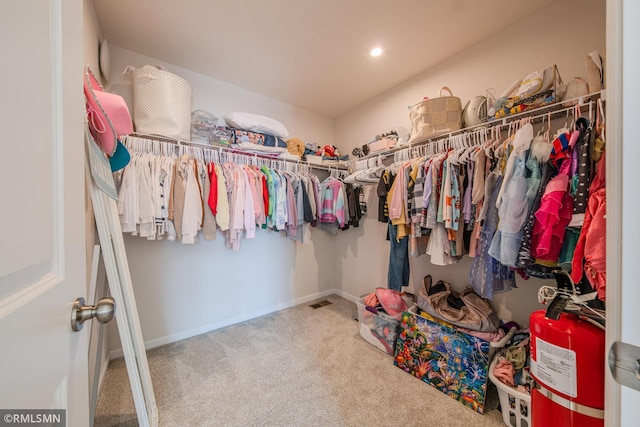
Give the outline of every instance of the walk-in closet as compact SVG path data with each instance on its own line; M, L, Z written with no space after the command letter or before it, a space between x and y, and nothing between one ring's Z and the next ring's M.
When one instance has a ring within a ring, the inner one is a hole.
M13 0L1 9L4 53L12 65L2 86L9 103L0 116L7 133L6 170L0 175L7 184L6 237L0 260L0 331L15 350L0 356L0 381L9 385L0 395L13 408L59 410L68 425L117 426L551 426L632 426L640 413L639 381L640 337L636 325L635 247L638 236L634 133L638 30L633 18L640 10L633 0L444 1L262 1L42 0L33 9ZM24 370L38 374L22 384Z

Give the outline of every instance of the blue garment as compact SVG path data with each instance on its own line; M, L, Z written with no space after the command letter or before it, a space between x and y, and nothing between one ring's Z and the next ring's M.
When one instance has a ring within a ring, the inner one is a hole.
M524 152L520 157L513 153L514 159L513 172L509 178L502 183L505 187L498 211L499 218L498 229L493 237L489 250L489 254L498 261L507 266L515 266L517 262L519 250L523 233L523 229L528 213L528 202L527 198L528 184L526 176L527 169L525 160L527 152Z
M408 246L409 240L408 236L403 237L398 243L397 236L397 226L388 223L390 246L390 253L388 273L388 288L400 291L402 290L402 286L408 286L410 270L409 265L409 253Z
M480 296L484 298L493 299L494 294L510 290L516 286L514 273L510 268L503 265L489 254L489 248L498 225L498 210L496 207L496 200L502 184L503 177L495 172L492 172L487 178L485 186L493 187L490 198L487 202L487 211L486 216L478 242L477 254L473 261L469 276L469 283Z

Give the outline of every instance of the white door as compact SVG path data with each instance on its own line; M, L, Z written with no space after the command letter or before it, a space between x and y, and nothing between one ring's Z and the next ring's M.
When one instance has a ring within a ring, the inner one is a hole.
M638 170L640 159L640 132L638 128L638 100L640 96L640 27L637 22L640 11L640 3L636 0L608 0L607 5L607 134L607 307L607 350L616 341L640 347L640 273L638 259L640 240L640 223L637 216L640 211L640 190ZM640 391L618 384L607 368L606 385L606 426L640 426ZM640 359L640 354L635 354L633 359Z
M0 339L0 409L67 409L67 426L89 426L87 366L87 328L78 333L73 333L69 324L73 299L86 296L85 211L82 72L82 4L80 0L1 0L0 5L0 55L3 64L0 71L0 154Z

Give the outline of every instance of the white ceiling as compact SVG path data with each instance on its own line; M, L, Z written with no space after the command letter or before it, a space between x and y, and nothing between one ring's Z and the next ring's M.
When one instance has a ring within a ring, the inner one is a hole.
M101 27L108 43L230 83L323 115L334 118L420 73L557 0L296 0L94 0ZM384 54L378 58L369 57L369 50L375 46L384 47Z

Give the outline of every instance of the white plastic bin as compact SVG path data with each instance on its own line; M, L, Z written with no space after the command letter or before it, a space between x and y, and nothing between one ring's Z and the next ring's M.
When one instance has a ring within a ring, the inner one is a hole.
M364 301L364 297L357 301L359 326L360 334L363 339L388 354L393 355L395 350L395 344L400 324L400 318L394 318L383 312L373 312L368 310Z
M516 427L531 427L531 395L521 392L500 381L493 374L493 370L499 358L494 357L489 369L489 378L497 389L503 417L503 421L507 426Z

